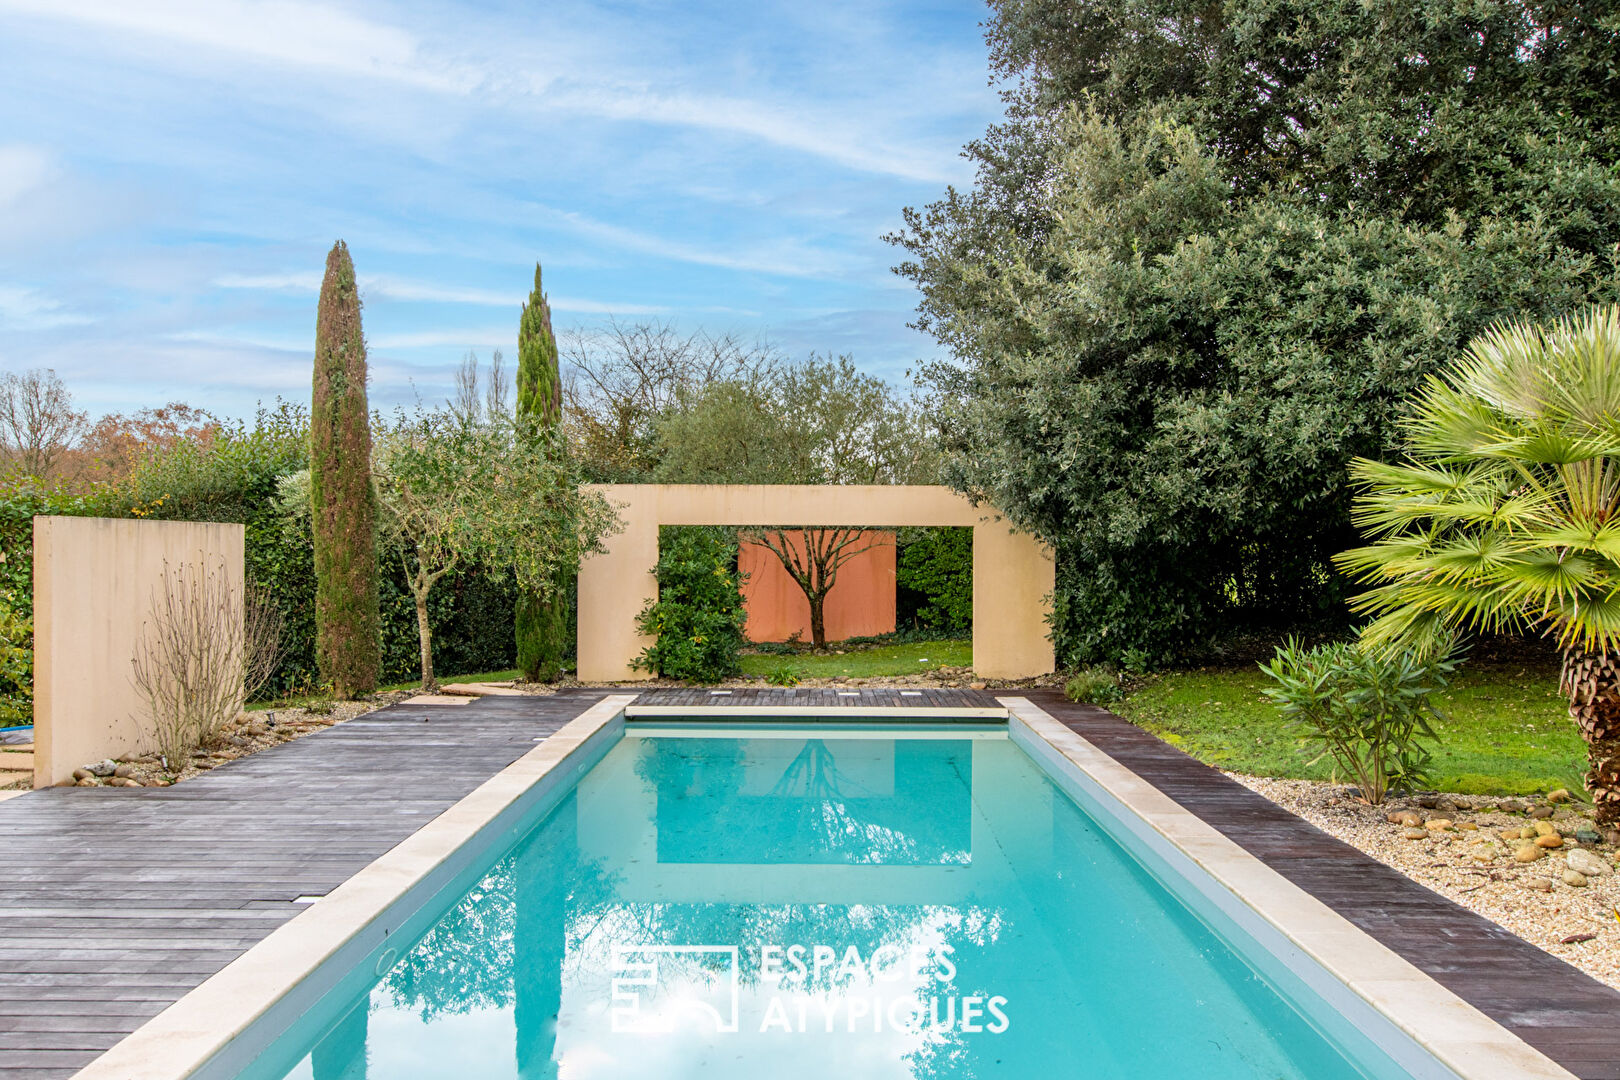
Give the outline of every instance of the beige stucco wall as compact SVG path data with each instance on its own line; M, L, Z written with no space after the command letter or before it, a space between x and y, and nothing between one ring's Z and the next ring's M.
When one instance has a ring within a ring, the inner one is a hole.
M1054 566L1049 550L1030 536L1014 531L988 507L973 507L964 497L938 486L668 485L603 485L596 487L616 508L626 528L605 542L606 553L587 558L580 567L578 620L579 676L584 681L620 681L650 677L631 668L631 661L652 642L637 633L634 618L657 594L651 570L658 557L659 525L968 526L974 528L974 667L980 675L992 678L1022 678L1053 671L1054 657L1046 626L1046 599L1054 587Z
M69 779L73 770L90 762L151 749L144 706L131 683L130 671L135 645L165 567L222 557L238 596L242 593L244 562L244 526L231 524L41 516L34 518L35 720L35 787L47 786Z

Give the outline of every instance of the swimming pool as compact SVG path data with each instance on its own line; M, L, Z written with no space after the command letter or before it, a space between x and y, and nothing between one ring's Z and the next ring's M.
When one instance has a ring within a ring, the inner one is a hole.
M245 1080L479 1077L1011 1077L1388 1078L1414 1075L1272 958L1254 959L1252 942L1128 847L997 725L661 725L629 725L573 785L561 788L481 859L310 1007L238 1074Z

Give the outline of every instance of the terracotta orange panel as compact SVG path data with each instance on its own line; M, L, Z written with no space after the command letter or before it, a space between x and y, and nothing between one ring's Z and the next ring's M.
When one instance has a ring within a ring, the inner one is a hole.
M864 534L863 541L872 545L842 564L826 600L824 615L828 641L893 632L896 627L896 552L894 532L873 530ZM744 542L739 549L739 569L748 576L742 587L748 618L745 634L751 641L776 642L789 640L796 632L806 644L812 640L808 600L776 555L763 545ZM803 531L786 534L795 550L803 551Z

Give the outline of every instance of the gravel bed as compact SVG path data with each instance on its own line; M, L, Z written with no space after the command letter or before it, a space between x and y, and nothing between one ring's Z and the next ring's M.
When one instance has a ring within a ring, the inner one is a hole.
M1592 841L1590 810L1577 805L1444 794L1394 799L1380 807L1369 807L1349 795L1344 785L1228 774L1237 781L1397 871L1477 913L1616 989L1620 987L1620 878L1614 834ZM1518 862L1519 853L1533 842L1527 838L1503 839L1506 830L1535 830L1540 821L1557 830L1557 846L1541 846L1532 861ZM1594 858L1609 870L1565 878L1572 861L1595 871ZM1419 825L1387 820L1403 812L1422 819ZM1589 836L1586 842L1574 838L1578 828Z
M65 782L79 786L167 786L203 774L224 763L301 737L386 706L412 695L406 691L373 695L363 700L333 702L330 708L317 712L302 708L281 708L244 712L224 728L211 748L195 750L186 761L180 763L164 762L156 752L93 763L74 771L74 780Z

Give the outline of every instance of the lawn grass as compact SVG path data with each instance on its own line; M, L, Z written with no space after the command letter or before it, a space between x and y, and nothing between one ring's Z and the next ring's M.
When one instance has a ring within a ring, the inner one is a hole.
M916 674L943 666L958 667L972 666L971 640L939 640L935 641L856 648L841 654L768 654L746 655L741 658L743 673L750 676L763 677L782 669L792 670L799 678L832 678L840 676L866 678Z
M1562 787L1579 793L1587 753L1559 692L1557 666L1532 663L1466 663L1436 703L1448 718L1436 726L1432 777L1438 790L1474 794L1526 795ZM1318 753L1286 727L1273 704L1260 693L1269 681L1256 667L1207 669L1156 675L1112 709L1205 762L1229 770L1272 777L1330 779L1330 763L1309 764Z

